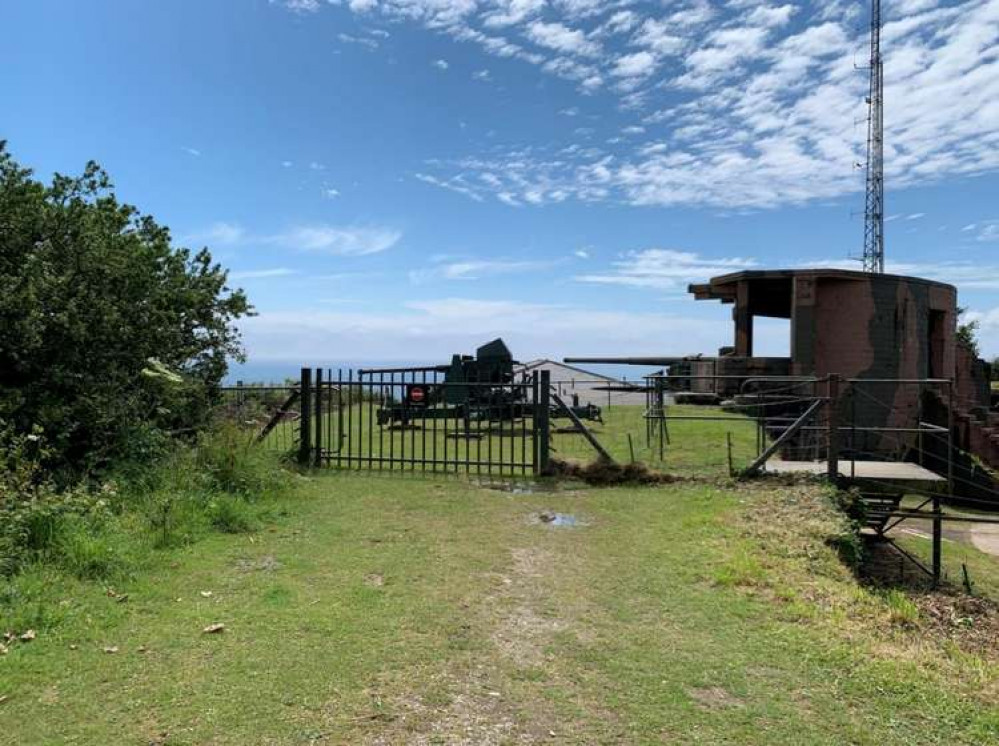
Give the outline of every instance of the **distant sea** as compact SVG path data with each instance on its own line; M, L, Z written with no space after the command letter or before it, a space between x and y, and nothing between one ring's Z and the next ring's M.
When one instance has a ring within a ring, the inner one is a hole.
M225 383L233 386L238 380L247 383L282 383L287 379L297 380L300 376L301 365L300 361L283 361L277 360L255 361L251 360L243 364L231 363ZM445 364L451 360L401 360L357 361L313 361L314 365L336 370L341 368L345 373L350 369L421 366ZM644 374L655 372L655 368L640 366L602 365L576 366L578 367L622 380L639 381Z

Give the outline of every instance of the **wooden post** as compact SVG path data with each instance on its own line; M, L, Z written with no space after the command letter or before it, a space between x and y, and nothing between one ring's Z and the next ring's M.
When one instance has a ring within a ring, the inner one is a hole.
M301 367L300 390L301 402L299 450L298 459L300 465L306 466L310 463L311 455L311 368Z
M839 374L830 374L828 378L828 399L827 403L828 427L828 467L827 474L830 481L837 482L839 475L840 435L839 426L840 422L839 413L839 395L841 378Z

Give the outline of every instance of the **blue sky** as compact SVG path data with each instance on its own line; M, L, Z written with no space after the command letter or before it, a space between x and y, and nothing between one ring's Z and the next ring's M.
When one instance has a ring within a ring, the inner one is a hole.
M867 8L863 2L641 2L589 0L317 0L147 3L6 1L2 5L6 52L0 75L0 133L18 159L42 175L78 171L93 157L110 171L120 196L170 226L178 243L209 246L261 312L243 325L249 353L254 361L433 360L503 334L518 357L713 352L731 339L728 308L687 299L686 284L742 267L851 266L861 247L863 138ZM999 2L885 1L888 270L954 281L970 314L981 321L984 352L999 353ZM787 350L786 329L764 321L758 333L762 353Z

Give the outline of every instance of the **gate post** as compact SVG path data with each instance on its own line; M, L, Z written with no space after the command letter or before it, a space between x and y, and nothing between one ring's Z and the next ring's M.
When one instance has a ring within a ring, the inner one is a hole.
M539 445L539 456L537 464L540 474L545 475L549 470L550 444L550 395L551 383L549 370L541 370L540 375L540 383L539 398L537 404L538 411L536 412L537 420L536 428Z
M829 441L828 450L828 467L827 474L830 481L837 482L839 475L840 433L839 403L841 378L839 374L830 374L828 380L828 437Z
M300 429L298 461L301 466L306 466L310 463L311 451L311 408L312 404L311 395L311 368L301 367L300 390L301 410L299 424Z
M313 391L314 395L314 421L315 419L313 448L314 452L314 466L318 468L323 466L322 453L323 409L322 405L323 397L323 378L322 367L315 369L314 387Z

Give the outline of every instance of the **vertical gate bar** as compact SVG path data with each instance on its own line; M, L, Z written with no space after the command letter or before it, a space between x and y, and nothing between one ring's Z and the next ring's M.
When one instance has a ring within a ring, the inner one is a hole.
M449 411L448 407L449 397L449 391L447 382L445 377L445 381L441 385L441 394L443 405L443 458L442 471L447 472L449 464L448 459L448 433Z
M466 474L471 474L471 449L470 445L471 429L471 414L469 402L467 400L464 402L463 423L464 431L463 438L465 445L465 470ZM470 393L469 383L462 383L466 395Z
M476 431L477 435L476 442L476 455L475 459L476 465L476 471L477 475L481 475L482 465L482 430L481 409L477 412ZM475 392L478 392L482 389L479 389L476 382Z
M368 455L368 469L372 470L373 458L374 417L374 407L373 376L369 375L368 390L367 389L368 416L367 420L368 438L368 443L367 447Z
M326 450L331 452L335 445L338 451L340 448L340 441L333 438L335 426L333 419L333 368L326 368L326 391L324 395L326 398L326 421L324 426L326 429ZM330 453L329 461L332 466L332 453ZM337 390L336 395L339 400L340 394Z
M436 472L438 468L438 414L441 408L446 407L446 401L442 400L434 405L435 411L432 420L432 456L433 464L432 471ZM435 391L438 391L438 377L435 370L432 375L432 385Z
M388 403L385 394L384 372L379 372L379 396L378 431L379 429L378 442L379 447L378 454L378 469L381 471L384 467L384 425L382 421L383 415L388 414Z
M353 428L353 419L354 402L355 398L353 384L353 370L351 367L347 372L348 377L347 386L348 403L347 416L346 436L347 458L347 469L353 468L355 464Z
M394 425L395 415L401 405L395 402L395 372L389 373L390 379L390 398L392 402L390 412L390 416L388 425L389 445L389 460L388 462L390 471L394 469L395 447L395 434Z
M541 370L540 391L541 399L539 412L541 419L541 446L539 456L539 467L542 474L547 474L549 470L550 432L550 370Z
M410 457L409 461L410 467L410 471L414 471L416 467L416 429L410 429ZM416 373L415 371L410 374L410 386L416 385ZM413 419L412 427L415 428L416 411L414 409L411 414Z
M828 378L828 400L827 404L828 426L828 435L829 439L828 450L827 474L830 481L838 481L839 469L839 406L840 378L839 374L830 374Z
M311 455L310 432L310 425L311 415L310 411L311 403L311 368L302 367L300 373L300 384L301 414L299 424L300 429L298 462L303 466L308 465Z
M522 413L521 424L521 474L525 476L527 465L526 451L527 439L527 420L528 408L526 404L529 400L527 398L528 395L526 385L524 391L525 401L525 408ZM533 407L533 400L530 400L531 406Z
M857 434L857 409L856 404L857 398L856 394L859 383L855 381L850 384L851 414L851 478L856 478Z
M424 395L424 405L422 410L423 414L421 426L421 442L422 458L421 467L425 472L427 465L427 445L426 441L427 429L427 414L429 405L427 393L427 379L426 370L423 370L421 376Z
M323 439L322 424L323 420L322 411L322 400L323 382L322 367L316 369L315 378L314 416L316 424L315 432L314 464L317 468L322 466L322 451Z
M487 474L491 477L493 467L492 463L493 459L493 430L494 418L497 418L497 413L495 410L496 403L493 396L493 392L488 390L489 399L487 407L487 463Z
M335 423L331 422L331 426L335 434L336 447L335 451L336 457L336 465L338 469L342 467L343 451L343 441L344 399L343 392L342 369L338 368L336 389L336 404ZM332 384L332 367L329 370L329 376ZM331 420L333 420L333 414L331 411Z

